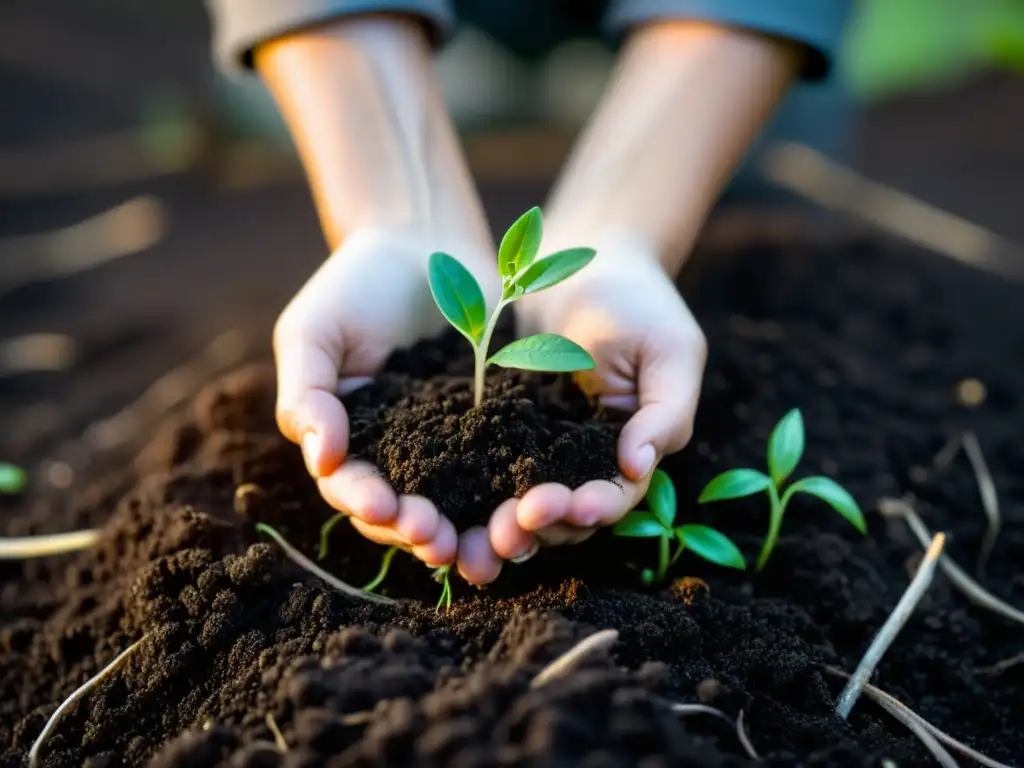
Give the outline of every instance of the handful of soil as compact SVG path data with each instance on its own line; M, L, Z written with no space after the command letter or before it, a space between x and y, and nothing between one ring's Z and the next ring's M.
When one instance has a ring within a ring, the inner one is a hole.
M394 354L374 382L344 398L351 422L350 454L374 463L399 494L418 494L431 499L459 530L487 522L497 506L510 497L519 497L539 483L554 482L574 488L594 479L612 480L618 473L616 448L624 417L589 401L567 374L534 373L490 367L482 406L473 407L472 349L452 330L439 337Z

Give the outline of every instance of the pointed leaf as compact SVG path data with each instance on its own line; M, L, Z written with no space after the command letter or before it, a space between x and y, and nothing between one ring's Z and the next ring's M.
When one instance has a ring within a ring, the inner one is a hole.
M499 271L503 278L511 278L531 264L539 251L542 237L542 216L539 208L534 206L513 223L504 236L499 247L498 256Z
M733 542L721 532L707 526L694 524L687 524L676 528L675 533L685 548L690 550L704 559L721 566L739 569L746 569L746 562L742 554Z
M851 494L830 478L822 476L812 476L796 482L787 490L785 496L789 497L796 493L805 493L816 497L826 502L831 506L860 532L865 535L867 531L865 518L859 506Z
M671 527L677 511L677 501L675 488L668 474L660 469L655 469L653 473L649 487L646 494L646 499L654 516L666 527Z
M612 530L614 535L625 537L635 537L644 538L657 537L665 534L670 531L658 521L652 513L642 510L634 510L613 526Z
M566 338L555 334L541 334L520 339L509 344L493 355L487 362L503 367L546 372L569 372L594 369L595 365L593 358L580 346Z
M780 486L796 467L804 451L805 435L802 415L799 409L792 409L777 424L770 437L768 447L768 466L771 477L776 486Z
M516 285L523 289L524 294L535 293L550 287L568 278L590 263L596 254L596 250L589 248L574 248L557 252L544 257L533 262L527 270L516 280Z
M484 297L479 285L471 273L454 258L446 254L438 252L431 255L428 266L428 279L431 292L438 307L446 319L475 346L480 344L486 325L486 307Z
M769 477L759 471L750 469L735 469L724 472L712 479L701 492L698 499L699 503L732 499L749 496L766 490L772 485Z

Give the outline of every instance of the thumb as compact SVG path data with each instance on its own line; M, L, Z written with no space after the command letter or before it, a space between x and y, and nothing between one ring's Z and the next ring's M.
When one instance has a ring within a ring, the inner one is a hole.
M623 428L618 443L620 469L627 478L637 482L650 473L664 455L680 450L690 441L706 358L706 343L699 331L695 337L665 339L656 350L649 351L642 356L638 374L639 408Z
M278 384L276 408L276 419L281 432L290 440L300 445L310 474L317 478L331 474L343 461L348 450L349 424L347 414L337 395L338 373L343 356L341 343L326 343L302 330L291 331L275 329L274 348Z

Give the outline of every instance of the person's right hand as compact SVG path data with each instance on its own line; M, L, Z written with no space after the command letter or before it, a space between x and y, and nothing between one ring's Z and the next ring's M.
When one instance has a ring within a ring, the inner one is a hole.
M419 238L387 232L369 231L351 234L323 264L283 311L273 331L278 384L276 415L279 428L286 437L301 446L309 473L316 479L322 496L332 507L347 514L355 527L366 537L381 544L399 546L432 567L455 563L459 541L453 524L438 513L434 504L419 496L398 496L373 466L362 460L348 460L349 420L339 396L369 382L394 350L439 333L447 326L430 293L426 265L433 248ZM470 265L486 294L492 294L497 276L485 274L487 259L480 259Z

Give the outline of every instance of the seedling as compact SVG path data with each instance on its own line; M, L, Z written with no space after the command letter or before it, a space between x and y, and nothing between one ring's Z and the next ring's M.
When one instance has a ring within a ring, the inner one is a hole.
M436 304L449 323L471 343L474 353L474 405L479 406L483 401L485 372L488 365L547 372L570 372L595 368L595 361L583 348L566 338L555 334L540 334L513 341L488 358L488 348L502 310L519 298L552 287L571 276L591 262L596 252L590 248L571 248L537 259L542 235L542 216L539 208L534 207L521 216L506 232L499 247L498 266L502 281L501 298L489 317L481 288L471 273L452 256L439 252L430 255L428 270L429 285Z
M770 502L770 517L769 530L756 562L756 571L763 569L777 542L785 510L793 497L798 493L808 494L826 502L863 534L866 534L866 522L858 505L851 495L835 481L825 476L811 476L793 483L783 491L783 484L795 469L804 451L805 439L803 419L799 409L792 409L776 425L769 439L767 454L769 475L753 469L735 469L727 471L713 478L700 493L698 501L702 503L747 497L762 492L767 492Z
M450 609L452 604L452 593L450 581L450 574L451 566L445 565L434 570L432 577L438 583L443 585L442 592L435 609L439 613L443 605L446 611Z
M390 568L391 562L394 556L400 549L396 546L391 546L383 555L381 567L377 575L373 580L363 587L363 590L367 592L373 592L385 579Z
M28 483L27 474L24 469L13 464L5 462L0 462L0 494L16 494L20 493L24 490Z
M706 560L721 566L742 569L746 568L745 559L738 549L724 534L707 526L696 524L673 525L677 510L676 491L670 478L662 469L655 469L645 498L650 510L633 510L613 527L613 533L618 536L641 538L657 538L659 542L659 559L657 571L645 568L642 572L642 579L646 585L663 581L670 566L675 563L687 548ZM671 544L674 539L679 545L670 559Z

